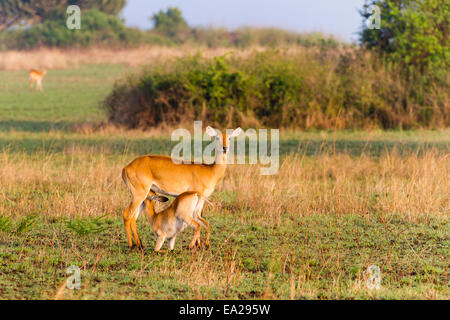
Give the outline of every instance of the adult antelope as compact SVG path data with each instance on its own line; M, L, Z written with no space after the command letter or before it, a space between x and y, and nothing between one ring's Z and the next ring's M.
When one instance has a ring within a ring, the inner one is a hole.
M44 69L41 71L35 69L31 69L29 72L30 88L32 91L33 89L34 84L36 81L36 89L39 89L41 92L42 90L42 81L47 71Z
M209 136L214 137L216 141L216 154L214 164L174 163L171 157L158 155L146 155L137 158L127 165L122 171L122 177L124 181L131 193L131 202L124 212L123 216L128 243L131 249L133 246L133 236L138 248L142 250L142 244L137 232L136 221L140 212L139 208L151 191L152 192L172 196L177 196L188 191L196 191L199 196L199 201L196 207L196 215L200 218L205 200L212 194L218 182L224 177L227 164L227 155L230 139L237 136L242 132L241 128L236 128L229 137L224 133L220 134L214 129L208 126L205 131ZM205 246L209 247L209 223L206 223L206 231Z

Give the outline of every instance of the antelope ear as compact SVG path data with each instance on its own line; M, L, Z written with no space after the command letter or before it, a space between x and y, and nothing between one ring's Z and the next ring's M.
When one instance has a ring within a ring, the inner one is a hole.
M169 199L167 197L161 196L157 196L155 200L159 202L167 202Z
M206 128L206 132L209 136L213 137L218 136L218 134L216 130L209 126Z
M236 137L237 136L241 134L242 132L242 130L239 126L237 129L235 129L229 137L230 138Z

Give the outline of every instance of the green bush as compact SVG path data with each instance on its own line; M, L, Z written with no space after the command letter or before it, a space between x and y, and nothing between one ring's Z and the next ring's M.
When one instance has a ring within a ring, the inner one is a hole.
M106 222L102 220L107 216L103 216L95 218L77 218L70 220L66 222L66 226L80 236L99 233L103 231L107 228Z
M103 104L107 111L111 122L131 128L165 125L179 125L182 121L203 120L218 126L256 126L299 128L353 128L374 127L391 128L436 127L449 125L448 83L433 83L417 78L414 83L404 81L395 68L385 64L375 56L364 51L350 50L341 55L335 50L318 50L312 49L295 51L269 50L265 52L255 52L245 57L230 54L213 59L204 59L197 55L161 65L145 68L141 74L118 82Z
M0 231L6 232L10 232L13 228L14 224L12 220L7 216L0 215Z
M11 218L7 216L0 215L0 231L7 232L14 232L18 234L28 231L35 225L37 217L36 215L29 215L24 217L15 224Z
M33 227L36 222L37 216L35 215L29 215L27 216L26 216L19 221L16 227L16 233L21 233L29 230Z

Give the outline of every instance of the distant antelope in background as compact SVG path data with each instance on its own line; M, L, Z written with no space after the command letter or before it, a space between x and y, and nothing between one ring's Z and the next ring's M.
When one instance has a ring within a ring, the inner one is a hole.
M33 90L34 83L36 82L36 89L39 89L41 92L42 90L42 80L45 75L47 71L44 69L41 71L35 69L31 69L29 72L30 85L30 89Z

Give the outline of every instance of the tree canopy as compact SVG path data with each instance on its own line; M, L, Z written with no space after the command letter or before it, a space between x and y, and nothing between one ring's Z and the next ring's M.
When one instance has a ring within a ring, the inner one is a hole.
M371 0L365 7L365 9L371 5L377 5L381 10L381 29L369 29L364 23L360 39L364 46L377 50L381 53L385 54L388 60L398 63L409 70L414 69L422 71L431 67L448 68L450 56L450 44L449 40L450 4L447 0ZM366 20L371 14L364 10L360 13Z
M159 32L169 37L174 38L179 32L188 27L187 21L183 18L182 13L180 9L175 7L170 7L165 11L161 10L157 13L152 16L151 19L154 23L154 29Z
M0 0L0 30L19 24L33 24L41 22L46 19L55 17L56 16L64 16L66 12L66 8L70 5L78 5L83 12L90 9L97 9L107 14L116 15L123 9L126 4L126 0Z

